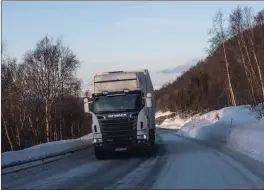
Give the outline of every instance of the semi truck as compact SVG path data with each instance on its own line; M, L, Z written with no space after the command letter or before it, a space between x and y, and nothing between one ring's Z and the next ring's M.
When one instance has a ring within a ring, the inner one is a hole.
M124 151L137 150L151 156L155 144L155 135L156 131L155 118L155 103L154 90L150 75L147 69L140 69L138 70L115 71L107 72L99 72L94 75L92 97L90 101L86 97L84 100L84 111L92 115L92 121L93 145L95 157L98 159L103 159L110 153L118 151Z

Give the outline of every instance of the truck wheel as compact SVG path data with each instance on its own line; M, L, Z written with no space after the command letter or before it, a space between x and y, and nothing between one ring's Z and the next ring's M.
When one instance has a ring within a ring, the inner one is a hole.
M96 158L96 159L101 160L105 158L104 152L103 152L99 149L95 147L94 148L94 154Z
M147 148L149 149L146 151L148 151L147 155L153 157L155 157L157 152L155 140L155 136L154 132L151 140L151 146Z
M154 132L152 142L152 146L155 146L155 134Z
M143 153L143 155L148 157L151 156L153 148L153 137L151 136L147 146L142 149Z
M155 144L155 131L153 130L151 130L151 140L150 138L151 142L151 143L152 148Z

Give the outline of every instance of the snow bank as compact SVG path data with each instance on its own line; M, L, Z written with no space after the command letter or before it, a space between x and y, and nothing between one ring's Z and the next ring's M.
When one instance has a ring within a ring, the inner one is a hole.
M238 126L247 125L257 121L254 115L250 115L250 110L245 106L239 106L235 107L228 107L218 110L207 113L201 116L197 116L187 123L180 129L179 133L186 136L199 139L208 141L213 140L221 142L226 142L231 128L230 127L234 128L234 126Z
M263 139L264 135L264 118L261 119L261 120L250 125L237 126L233 127L228 138L227 145L229 148L237 150L252 157L257 160L262 161L264 161L264 143Z
M164 112L158 111L157 113L156 111L155 118L155 119L162 116L166 116L172 114L173 112L168 111Z
M195 116L191 118L184 120L178 117L168 119L163 122L159 127L164 128L178 128L178 134L189 137L211 142L222 143L231 148L241 152L258 160L264 161L264 143L263 139L264 135L264 118L257 120L255 116L251 113L247 106L238 106L234 107L228 107L218 110L210 112L200 116Z
M2 155L2 167L5 167L10 165L22 163L34 160L40 159L54 155L62 154L68 152L72 151L76 149L82 148L92 143L92 133L91 133L89 134L77 139L63 140L59 141L55 141L38 145L27 148L22 150L16 151L3 152Z
M190 119L183 119L178 116L175 117L166 119L158 126L161 128L177 129L181 128L183 126L192 119L188 118Z

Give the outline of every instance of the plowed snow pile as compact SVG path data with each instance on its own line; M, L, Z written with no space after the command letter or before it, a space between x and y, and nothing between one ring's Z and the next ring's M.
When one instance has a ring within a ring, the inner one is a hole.
M161 111L157 112L156 111L155 118L157 118L162 116L166 116L171 114L174 113L169 111L165 112L159 112Z
M264 118L262 118L262 119L252 124L248 125L244 125L233 127L228 137L228 147L235 149L248 155L260 161L264 161L264 139L263 141L264 135Z
M68 152L77 149L84 147L90 144L91 144L92 134L91 132L90 134L89 134L77 139L71 139L67 140L55 141L47 143L45 143L30 147L22 150L16 151L3 152L1 155L2 155L2 167L10 164L17 163L21 163L37 159L39 159L56 154Z
M191 118L186 119L182 119L178 116L173 118L167 119L158 127L165 128L177 128L179 129L178 133L181 135L202 140L214 142L223 143L227 146L231 148L241 152L258 160L264 161L264 143L263 139L264 135L264 118L257 120L253 114L251 114L247 106L238 106L234 107L228 107L218 110L209 112L203 115L199 116L195 116Z

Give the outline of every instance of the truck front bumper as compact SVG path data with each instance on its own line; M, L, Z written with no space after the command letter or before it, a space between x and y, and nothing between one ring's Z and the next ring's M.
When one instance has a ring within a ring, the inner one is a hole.
M112 152L122 152L134 150L147 148L146 149L150 147L150 145L149 140L145 139L137 139L128 143L126 142L127 143L118 142L120 143L114 142L116 143L110 142L112 143L106 142L94 142L93 145L94 147L99 149L103 151Z

